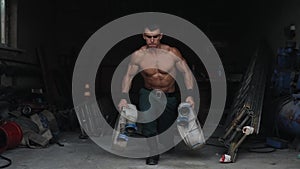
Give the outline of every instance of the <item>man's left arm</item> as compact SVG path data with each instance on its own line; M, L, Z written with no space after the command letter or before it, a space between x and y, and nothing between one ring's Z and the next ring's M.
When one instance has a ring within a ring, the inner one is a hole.
M178 60L176 62L176 66L179 71L183 74L185 86L186 86L186 91L180 93L183 94L184 94L186 98L185 98L186 100L185 101L191 104L194 109L194 101L193 97L194 93L194 84L193 75L190 69L185 60L182 56L178 49L173 49L172 51L178 58Z

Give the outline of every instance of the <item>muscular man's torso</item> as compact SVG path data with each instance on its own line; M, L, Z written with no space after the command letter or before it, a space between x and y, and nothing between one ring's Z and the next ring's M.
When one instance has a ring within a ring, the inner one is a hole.
M176 64L179 60L180 58L170 51L170 47L166 45L164 45L160 48L149 48L143 47L139 50L136 52L137 56L136 58L136 62L139 67L141 71L141 74L144 79L144 86L149 89L159 89L165 92L174 92L175 90Z

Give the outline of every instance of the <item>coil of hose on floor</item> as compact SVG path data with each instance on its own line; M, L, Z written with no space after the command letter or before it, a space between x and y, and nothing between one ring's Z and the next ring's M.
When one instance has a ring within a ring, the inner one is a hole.
M0 154L0 158L8 162L7 164L0 166L0 168L5 168L11 165L12 164L12 160L8 158L1 155Z

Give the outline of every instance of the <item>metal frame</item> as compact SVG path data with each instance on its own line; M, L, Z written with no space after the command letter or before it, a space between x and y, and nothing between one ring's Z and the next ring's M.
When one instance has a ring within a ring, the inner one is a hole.
M262 110L264 98L265 89L268 75L269 63L268 59L269 57L262 45L259 47L253 56L250 64L244 76L244 79L238 92L235 98L234 102L232 106L230 117L232 121L229 124L225 130L225 134L218 139L229 149L227 154L231 156L231 162L235 162L236 160L238 150L240 145L244 142L248 135L253 134L253 133L258 134L259 132ZM253 129L253 132L249 133L244 131L244 127L249 127Z

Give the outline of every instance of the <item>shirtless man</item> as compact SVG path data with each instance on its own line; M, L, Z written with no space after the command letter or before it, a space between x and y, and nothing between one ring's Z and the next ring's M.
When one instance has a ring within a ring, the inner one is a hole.
M123 99L127 96L130 89L132 80L136 74L140 71L144 81L144 86L139 93L139 105L140 111L146 111L150 109L151 105L149 101L152 98L148 96L154 92L153 99L157 101L154 107L146 113L158 113L156 111L161 111L156 107L160 107L162 91L166 98L166 105L160 117L150 122L143 123L142 128L142 134L146 137L152 139L146 139L150 149L150 156L146 160L146 164L151 165L156 165L159 159L159 155L157 155L157 141L155 137L153 137L167 130L173 123L176 119L178 115L177 111L178 103L175 93L175 85L176 69L183 73L184 81L186 88L185 95L185 101L194 106L194 100L192 96L192 91L194 86L193 81L193 76L185 60L182 56L179 50L175 48L160 42L163 36L160 30L160 28L154 25L145 28L143 34L146 44L132 54L128 68L122 82L122 98L118 105L119 110L128 104L126 99ZM169 140L170 143L170 138L159 141L165 146Z

